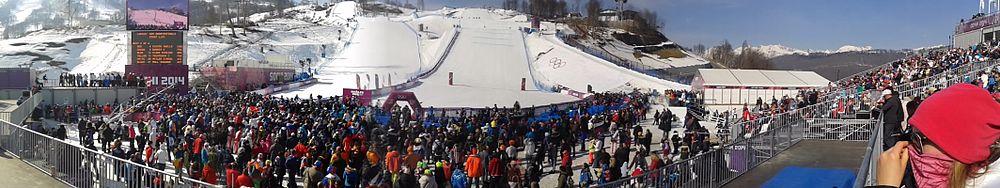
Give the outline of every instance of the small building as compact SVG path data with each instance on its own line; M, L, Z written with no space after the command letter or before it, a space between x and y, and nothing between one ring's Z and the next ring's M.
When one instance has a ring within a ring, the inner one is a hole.
M733 105L754 104L758 98L768 101L773 98L780 99L784 96L795 97L800 91L804 91L822 88L827 86L831 81L811 71L760 70L722 69L699 69L698 72L692 82L692 90L702 93L701 95L706 105Z
M640 17L640 13L632 10L626 10L620 11L613 9L607 9L599 12L598 20L604 22L624 21L629 20L634 20Z
M244 91L258 89L265 86L286 83L294 80L296 71L300 66L290 60L290 57L278 55L267 55L264 61L246 59L226 60L214 60L208 67L202 68L201 74L224 90Z

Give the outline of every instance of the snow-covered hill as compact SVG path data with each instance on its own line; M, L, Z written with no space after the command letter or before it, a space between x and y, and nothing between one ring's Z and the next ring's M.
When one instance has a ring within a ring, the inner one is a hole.
M5 0L0 2L0 30L3 34L2 38L10 38L19 37L31 32L45 29L58 28L62 28L68 26L80 26L121 22L124 17L124 0L78 0L68 1L46 0ZM66 11L71 9L71 13Z
M421 83L405 90L416 92L426 104L440 107L459 106L485 106L491 104L512 104L518 100L523 105L539 105L576 100L579 96L569 96L568 91L585 91L590 88L598 92L629 90L633 88L656 89L683 89L689 86L649 76L612 63L570 46L554 35L556 29L569 29L563 24L544 22L541 31L529 34L518 29L530 26L526 15L517 12L469 8L446 9L419 12L403 9L404 14L363 14L354 1L345 1L329 7L291 7L277 17L264 13L251 16L256 25L245 29L232 29L220 26L194 26L185 34L187 63L192 69L192 77L198 76L197 70L215 60L262 60L269 55L288 55L292 61L311 59L314 63L307 69L316 72L320 83L280 94L286 96L317 94L328 95L343 88L374 88L414 81ZM51 80L63 73L90 73L123 72L128 60L128 34L123 24L56 29L44 29L11 39L0 40L0 67L29 66L41 71ZM694 56L663 60L672 67L704 62ZM455 85L448 84L449 73L454 73ZM636 48L617 44L608 48L615 50L619 47ZM525 90L519 89L523 78L527 83ZM621 56L633 57L630 52Z
M187 45L187 63L195 69L214 59L262 60L268 54L287 54L294 60L312 59L317 60L321 58L325 46L329 56L344 45L345 41L338 40L337 30L344 30L343 35L350 35L350 30L344 29L343 23L315 23L311 20L293 18L314 14L310 11L304 11L287 18L262 19L259 25L248 29L231 29L215 26L194 26L186 33L185 38ZM50 78L55 78L61 73L87 73L124 72L124 67L128 62L128 34L123 24L87 26L37 30L20 37L0 40L0 67L30 66L42 72ZM87 0L84 2L102 2L106 0ZM336 16L345 17L341 15L329 15Z

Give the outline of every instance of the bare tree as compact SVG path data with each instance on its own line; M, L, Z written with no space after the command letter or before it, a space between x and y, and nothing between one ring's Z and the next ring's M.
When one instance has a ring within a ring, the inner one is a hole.
M697 44L692 47L692 52L693 52L698 55L703 56L705 55L706 51L706 47L702 44Z
M728 67L733 67L734 57L735 59L735 54L734 50L732 46L728 41L729 40L724 40L720 45L715 47L710 50L709 60L719 64L724 65Z
M768 69L772 68L771 64L764 54L757 49L751 47L747 41L744 41L741 49L734 66L732 67L743 69Z
M643 25L644 24L646 28L658 29L662 24L662 21L659 20L657 12L649 9L643 9L642 13L641 11L641 16L644 21Z
M595 25L598 23L598 19L600 12L600 10L602 6L600 1L596 0L589 0L586 7L587 9L587 21L588 21L590 25Z
M64 6L64 11L65 17L68 21L67 23L67 27L71 27L73 26L74 16L76 16L75 11L74 2L78 2L78 0L67 0Z

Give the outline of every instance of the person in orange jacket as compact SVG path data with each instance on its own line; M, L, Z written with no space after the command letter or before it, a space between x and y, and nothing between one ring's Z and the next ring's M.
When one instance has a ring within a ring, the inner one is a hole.
M481 186L481 179L480 179L483 175L483 171L482 162L480 158L476 153L474 148L467 157L465 168L466 172L468 173L469 181L472 184Z
M386 155L385 164L387 169L393 174L399 173L401 169L400 159L400 155L398 151L391 151ZM391 148L387 148L387 150L391 150Z

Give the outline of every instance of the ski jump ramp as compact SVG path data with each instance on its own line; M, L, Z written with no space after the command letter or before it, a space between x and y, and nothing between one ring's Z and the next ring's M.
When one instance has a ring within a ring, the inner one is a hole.
M500 20L493 14L484 10L468 10L458 15L462 33L457 39L451 51L439 69L433 74L422 80L423 84L410 90L427 106L444 107L483 107L496 105L511 107L516 100L522 106L543 105L572 101L577 99L568 95L551 92L536 80L529 65L529 60L524 39L517 25ZM449 79L453 79L453 84L449 86ZM522 84L524 78L524 91L521 90Z
M331 59L322 60L316 68L318 83L306 87L294 89L278 94L279 96L286 97L317 95L330 96L340 94L343 88L356 88L360 81L361 88L374 89L376 80L374 75L380 75L378 82L383 86L402 83L408 78L418 73L421 68L419 49L417 42L418 38L404 23L390 21L383 17L376 18L359 18L359 26L354 37L344 39L351 40L344 50ZM336 35L336 31L332 31L332 35Z

